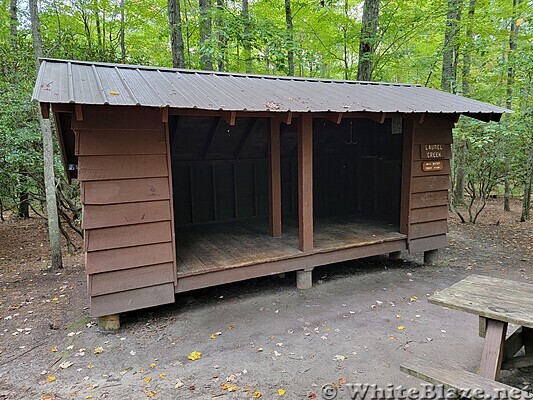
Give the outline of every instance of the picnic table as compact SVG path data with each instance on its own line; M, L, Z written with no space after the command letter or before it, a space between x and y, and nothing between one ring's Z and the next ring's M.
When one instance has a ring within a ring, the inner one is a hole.
M457 283L435 294L428 299L430 303L457 310L477 315L479 316L479 335L485 338L484 346L480 366L479 375L489 379L498 380L501 369L512 369L525 367L533 365L533 285L526 283L507 280L477 275L471 275ZM518 329L506 339L508 323L519 325ZM515 356L520 350L525 346L525 355Z

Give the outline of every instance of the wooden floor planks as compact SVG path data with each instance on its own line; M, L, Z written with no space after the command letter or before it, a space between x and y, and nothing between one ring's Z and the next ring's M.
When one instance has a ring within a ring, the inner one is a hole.
M257 219L212 225L178 228L176 233L178 278L187 276L196 275L232 268L299 257L304 254L298 248L298 229L296 220L284 221L282 235L278 237L271 237L268 233L268 221ZM397 232L398 228L389 224L355 217L340 217L315 219L314 236L314 253L321 253L361 246L397 240L402 240L406 236Z

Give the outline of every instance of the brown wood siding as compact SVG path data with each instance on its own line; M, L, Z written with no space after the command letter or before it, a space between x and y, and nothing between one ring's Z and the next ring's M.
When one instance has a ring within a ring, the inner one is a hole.
M174 275L171 268L172 263L164 263L166 264L153 265L145 267L109 272L101 273L90 275L90 291L93 296L108 294L113 293L157 285L174 281Z
M167 242L171 240L171 232L170 221L162 221L164 222L145 223L133 225L113 227L87 230L85 242L87 251L94 251L136 246L148 244L161 243Z
M86 271L88 275L88 290L91 297L91 314L95 316L105 315L158 305L174 301L175 265L170 173L168 164L166 127L159 112L145 109L106 107L83 107L83 121L72 122L76 131L78 162L78 175L82 188L82 202L84 206L83 227L85 231ZM101 123L107 118L108 124Z
M79 156L78 163L78 179L81 181L96 181L117 179L168 177L168 169L166 163L166 155L121 155L119 156Z
M166 144L164 131L160 130L133 130L96 130L86 131L79 141L77 147L77 155L89 156L90 155L98 156L107 155L151 155L155 154L166 155Z
M92 296L90 300L90 312L91 316L96 317L124 312L151 307L174 302L174 285L172 282L159 285L136 289L99 296Z
M171 217L170 206L169 200L163 200L161 201L155 201L139 203L129 203L102 205L85 205L83 211L83 218L82 227L85 229L91 229L138 224L161 221L170 221ZM142 213L138 212L141 208Z
M411 162L411 190L409 212L409 251L414 252L424 251L443 247L447 245L446 233L448 232L447 220L448 214L448 191L450 184L450 176L451 170L450 165L453 121L445 118L434 116L429 116L422 124L416 123L413 151ZM422 166L425 161L436 161L441 163L441 170L423 171ZM434 148L436 144L439 150L428 157L426 152Z
M170 199L170 193L169 189L168 178L147 178L143 179L115 180L81 182L82 196L82 200L85 205L104 205L143 202Z

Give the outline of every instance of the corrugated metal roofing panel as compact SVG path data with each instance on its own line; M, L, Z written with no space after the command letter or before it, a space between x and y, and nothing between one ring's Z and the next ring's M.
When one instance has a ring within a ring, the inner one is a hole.
M33 98L43 103L59 103L129 105L191 109L231 111L321 112L448 113L501 115L512 111L500 107L417 85L313 79L309 78L263 76L125 65L43 59L34 91Z

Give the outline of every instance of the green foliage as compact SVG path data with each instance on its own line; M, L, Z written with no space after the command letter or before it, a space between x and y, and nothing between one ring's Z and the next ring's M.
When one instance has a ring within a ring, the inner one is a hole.
M488 161L497 173L493 177L498 185L505 157L511 160L513 184L515 188L524 185L529 149L532 145L533 108L532 103L533 51L531 45L533 38L531 0L521 0L513 18L512 0L478 0L473 21L467 17L468 1L461 2L462 15L456 40L459 46L457 90L460 94L464 89L461 73L466 55L471 57L469 97L501 105L506 105L508 69L513 67L512 104L516 114L504 119L500 125L464 122L456 134L467 139L469 147L469 179L478 185L481 178L474 175L478 169L486 170ZM250 2L249 39L251 45L252 73L284 74L288 71L287 52L293 50L296 75L316 77L353 79L357 72L359 40L363 0L291 0L294 34L287 33L283 0L255 0ZM123 11L119 0L40 0L40 11L45 53L47 57L166 66L172 65L166 0L123 0ZM10 36L8 7L0 8L0 166L0 198L4 204L14 204L20 190L39 191L42 159L39 127L30 98L35 76L27 3L19 0L18 35L14 47ZM447 0L388 0L381 2L378 34L374 43L376 51L373 75L375 80L416 83L440 88L444 33L447 8ZM226 71L245 72L247 65L244 59L245 25L240 1L225 0L220 8L215 0L211 9L212 33L210 40L199 46L199 0L180 0L186 68L199 68L201 54L211 54L215 63L221 59ZM509 29L512 24L520 24L516 52L509 54ZM120 38L123 29L126 53L122 56ZM465 33L469 23L474 37L470 40ZM64 174L58 159L57 174Z

